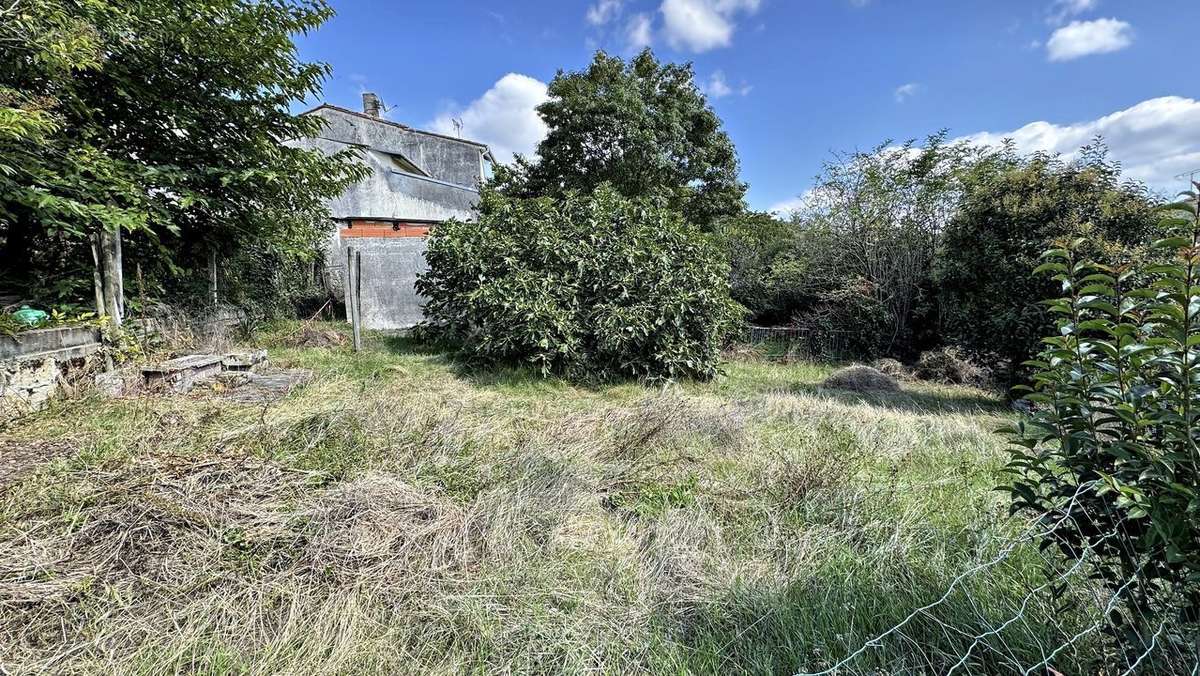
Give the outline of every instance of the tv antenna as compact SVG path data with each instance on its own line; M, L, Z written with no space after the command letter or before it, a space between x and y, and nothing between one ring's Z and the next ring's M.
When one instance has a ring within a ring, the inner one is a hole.
M1173 177L1175 180L1188 180L1188 189L1193 188L1197 177L1200 173L1200 168L1198 168L1190 171L1181 173Z
M462 138L463 121L459 118L451 118L451 121L456 131L457 138ZM1200 170L1197 171L1200 173Z

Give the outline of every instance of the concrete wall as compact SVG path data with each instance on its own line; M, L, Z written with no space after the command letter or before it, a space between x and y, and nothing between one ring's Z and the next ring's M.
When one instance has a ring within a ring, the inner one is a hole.
M435 179L475 189L482 179L481 154L486 151L486 145L415 130L330 107L321 107L310 113L324 118L327 127L318 135L323 139L402 155Z
M422 321L424 299L417 294L414 285L418 274L428 269L424 255L426 247L424 238L416 237L398 238L347 238L337 243L338 266L345 280L347 246L362 252L361 310L363 326L369 329L394 330L410 328Z
M474 189L407 174L397 170L387 155L377 151L364 149L361 153L362 162L371 170L371 174L328 203L333 218L378 218L429 221L442 221L451 219L468 220L474 218L474 210L479 198L478 192ZM304 139L294 145L331 154L354 146L326 139Z
M295 145L331 154L356 147L371 174L328 203L334 219L384 219L421 222L474 220L486 146L409 129L389 122L330 107L321 107L309 113L323 118L327 125L318 137L296 141ZM423 320L423 301L413 288L418 274L427 269L423 237L342 237L339 228L331 234L327 250L333 288L344 295L343 283L346 278L346 250L349 245L362 252L361 307L365 328L391 330L410 328ZM420 176L401 170L391 156L399 154L430 176Z

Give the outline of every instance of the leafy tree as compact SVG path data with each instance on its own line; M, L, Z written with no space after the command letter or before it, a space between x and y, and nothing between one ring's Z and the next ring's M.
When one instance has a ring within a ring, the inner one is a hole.
M766 213L747 212L719 219L714 225L713 240L726 252L731 265L730 284L732 298L746 308L754 321L769 324L787 323L801 299L807 282L803 260L795 256L798 246L798 233L793 224Z
M605 184L588 195L570 191L561 198L513 198L485 187L478 223L448 222L431 231L426 255L430 268L417 282L417 290L428 298L425 310L430 331L460 343L466 356L482 363L531 363L545 374L558 373L577 378L636 377L650 379L715 376L724 337L739 313L728 292L728 270L719 251L659 198L627 198Z
M916 335L926 318L929 303L930 279L938 242L960 199L959 176L978 151L963 144L947 144L944 133L929 137L922 148L911 141L899 146L886 141L870 151L839 155L826 164L813 189L807 195L805 207L792 216L802 244L797 258L805 261L811 279L825 287L813 289L826 316L850 317L857 312L853 306L871 307L871 325L876 326L874 308L881 308L886 317L874 350L900 354L914 352L914 344L929 338ZM843 301L853 304L841 312L829 304ZM864 304L857 296L869 292L872 302ZM808 307L797 309L802 316Z
M1123 643L1144 651L1155 634L1163 645L1180 644L1191 651L1200 625L1200 453L1196 441L1200 416L1200 368L1195 347L1200 343L1200 204L1193 192L1161 221L1163 239L1153 243L1166 262L1150 266L1127 260L1105 265L1087 257L1088 241L1082 237L1046 252L1034 273L1049 273L1063 295L1047 303L1059 329L1043 341L1047 349L1031 365L1035 370L1027 399L1032 412L1008 432L1016 446L1010 466L1013 510L1034 515L1045 532L1045 544L1057 548L1066 559L1086 568L1122 601L1109 616ZM1149 672L1175 672L1170 664L1146 665Z
M1039 340L1053 327L1052 315L1040 301L1054 293L1052 282L1031 273L1039 265L1039 255L1055 241L1071 234L1086 234L1091 254L1099 260L1127 257L1138 244L1147 241L1154 224L1151 200L1142 186L1120 183L1120 167L1108 159L1102 143L1087 146L1074 163L1040 153L1024 158L1010 145L975 162L963 176L962 199L942 238L935 274L944 339L1002 367L996 370L1010 385L1020 381L1023 371L1020 364L1037 353Z
M288 146L287 140L317 133L319 120L291 114L289 105L317 93L329 67L299 60L291 37L318 27L332 12L321 0L137 0L18 0L0 31L0 164L0 259L4 268L27 285L65 270L76 285L89 286L89 237L124 233L149 266L177 276L206 260L210 251L229 255L243 246L265 242L295 252L310 252L313 230L323 224L324 199L361 174L351 155L328 156Z
M745 185L738 180L738 165L734 146L721 127L721 122L695 84L691 64L660 64L648 48L629 62L599 51L587 69L581 72L559 72L549 86L549 100L537 109L548 128L548 134L538 147L536 164L518 158L513 172L505 174L501 185L511 196L554 196L573 189L585 193L607 183L627 197L663 196L691 222L707 231L718 217L739 214L744 208Z

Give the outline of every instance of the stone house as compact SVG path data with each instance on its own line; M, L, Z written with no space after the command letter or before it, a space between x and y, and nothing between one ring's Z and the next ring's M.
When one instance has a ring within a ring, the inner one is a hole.
M328 203L337 226L329 240L327 267L337 288L345 278L347 246L362 252L361 312L364 327L375 329L408 329L422 320L422 300L413 288L417 275L425 269L425 238L430 228L448 219L473 220L479 197L478 185L488 176L493 157L486 144L416 129L382 118L379 98L371 93L363 93L363 113L325 103L303 114L320 116L327 124L317 137L295 141L295 145L331 153L356 147L372 174Z

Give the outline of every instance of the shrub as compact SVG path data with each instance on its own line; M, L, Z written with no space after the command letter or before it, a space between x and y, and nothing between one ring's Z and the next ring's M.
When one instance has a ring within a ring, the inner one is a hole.
M963 351L955 347L945 347L922 353L914 369L914 375L919 379L946 384L976 387L985 387L990 381L990 375L987 369L972 362Z
M898 382L893 378L872 367L861 365L854 365L837 370L826 379L821 385L826 388L851 391L861 393L884 392L893 392L901 390Z
M1039 264L1039 255L1060 239L1087 236L1092 257L1103 262L1127 256L1127 250L1151 239L1154 224L1153 203L1143 186L1121 182L1120 167L1106 158L1104 147L1097 144L1082 149L1079 160L1068 163L1047 155L1019 156L1010 146L975 163L964 176L962 197L942 236L934 271L943 341L960 346L973 355L997 364L996 374L1007 387L1020 383L1030 372L1021 364L1038 353L1041 338L1054 328L1053 316L1040 301L1058 292L1049 280L1032 272Z
M559 373L572 377L708 378L715 375L724 338L740 313L729 296L728 268L720 251L659 201L626 198L604 185L589 195L569 193L564 198L511 198L485 188L478 223L450 222L436 228L430 236L426 256L431 268L417 282L418 291L427 297L427 330L460 342L467 357L486 363L530 363L544 374Z
M1039 517L1048 546L1056 546L1066 559L1085 564L1123 603L1113 615L1114 631L1129 630L1149 641L1150 623L1179 628L1179 639L1196 629L1200 614L1200 452L1197 448L1197 419L1200 414L1200 377L1195 348L1200 340L1200 214L1194 192L1189 203L1174 204L1174 214L1161 223L1167 234L1153 248L1173 255L1168 263L1142 267L1123 265L1112 267L1087 262L1080 255L1083 239L1045 253L1039 271L1051 272L1066 294L1046 304L1059 319L1057 335L1044 339L1047 349L1030 365L1037 370L1026 398L1034 409L1009 431L1016 447L1010 464L1012 509Z
M818 304L810 311L794 319L794 324L831 344L838 344L843 352L839 357L875 357L883 349L890 320L886 307L878 298L873 284L863 279L853 279L844 287L823 293L818 296Z

